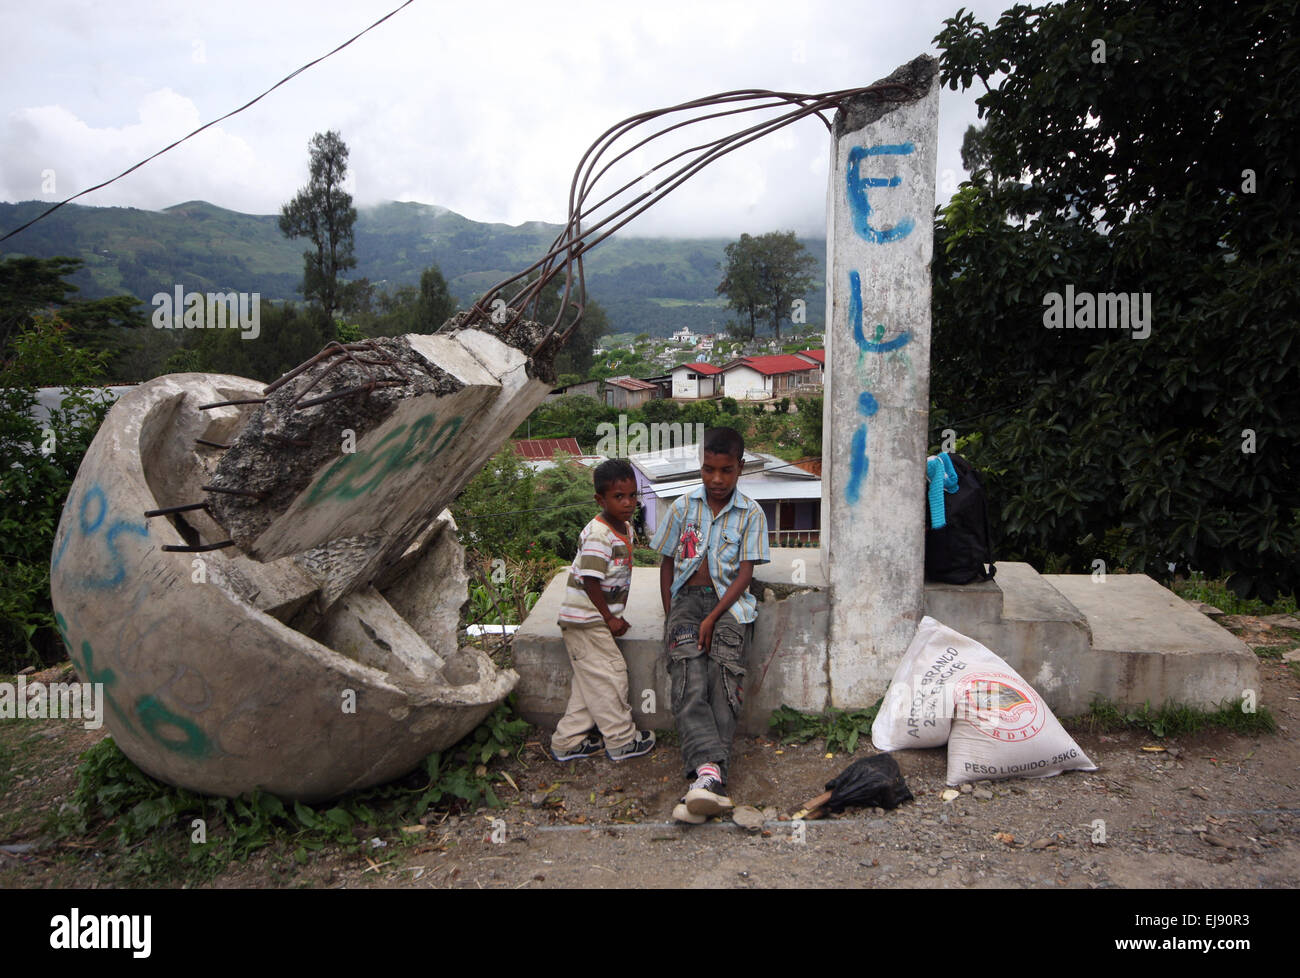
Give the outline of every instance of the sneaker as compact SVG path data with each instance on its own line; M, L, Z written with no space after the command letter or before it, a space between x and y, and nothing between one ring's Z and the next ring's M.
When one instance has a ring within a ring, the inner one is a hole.
M719 815L731 810L734 806L730 798L721 793L725 787L720 780L706 774L696 779L684 797L684 804L691 814L705 817Z
M613 749L606 749L606 756L613 761L622 761L649 753L655 747L655 738L653 732L648 730L638 730L632 741L621 747Z
M604 740L597 733L589 732L578 745L563 752L558 752L552 747L549 752L554 761L563 762L589 757L599 753L604 749Z
M674 820L688 824L702 824L708 821L708 817L704 815L696 815L691 812L684 803L678 803L671 814Z

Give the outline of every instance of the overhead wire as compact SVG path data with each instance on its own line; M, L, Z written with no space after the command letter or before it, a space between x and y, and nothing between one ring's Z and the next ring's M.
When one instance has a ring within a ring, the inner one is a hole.
M56 211L63 206L78 198L110 185L205 130L247 109L275 90L306 70L334 55L408 6L416 0L406 0L390 12L329 52L300 67L243 105L199 127L125 170L116 176L79 192L55 204L31 220L0 237L0 243L25 230Z

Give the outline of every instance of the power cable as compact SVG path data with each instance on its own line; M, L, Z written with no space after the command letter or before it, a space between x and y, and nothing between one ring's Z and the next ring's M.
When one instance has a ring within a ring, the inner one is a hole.
M2 242L30 227L66 204L82 196L108 186L203 131L247 109L273 91L307 69L332 56L390 18L416 0L406 0L401 5L329 52L300 67L245 104L203 125L112 178L73 195L57 203L30 221L0 237Z

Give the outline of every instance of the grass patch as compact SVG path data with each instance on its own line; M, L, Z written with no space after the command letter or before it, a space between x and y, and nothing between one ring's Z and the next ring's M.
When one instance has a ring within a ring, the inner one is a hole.
M1269 709L1259 704L1253 712L1243 711L1239 701L1225 700L1217 710L1207 711L1183 705L1169 704L1153 709L1148 701L1138 710L1127 710L1110 701L1098 698L1092 702L1089 713L1071 720L1092 730L1104 732L1125 729L1141 729L1160 739L1191 734L1207 729L1224 729L1243 734L1261 734L1276 732L1277 724Z
M0 740L0 795L3 795L16 780L14 765L16 758L14 752L4 742Z
M1200 601L1218 608L1226 614L1244 615L1295 614L1297 610L1297 600L1295 595L1280 596L1270 604L1256 598L1244 599L1239 597L1226 586L1226 579L1208 580L1202 574L1194 572L1188 579L1173 583L1172 590L1184 599Z
M1252 647L1258 658L1267 659L1280 660L1286 652L1300 648L1300 642L1293 643L1285 643L1274 645L1261 645Z
M506 703L453 749L428 755L419 769L402 779L318 805L307 805L259 792L237 798L208 797L158 782L138 769L109 736L84 753L78 771L78 783L67 809L51 818L45 829L57 840L103 846L115 885L162 884L177 881L202 882L212 879L233 860L244 860L259 850L270 850L272 882L283 883L325 847L357 853L368 838L387 835L401 837L400 829L432 810L465 811L481 805L504 807L492 788L502 777L487 766L501 753L518 755L528 726Z
M828 709L824 714L808 714L783 705L773 712L769 720L769 726L774 736L782 743L802 743L819 738L825 738L825 751L832 753L853 753L860 739L865 736L869 741L871 726L883 701L883 697L869 708L856 710Z
M673 746L680 746L680 736L676 728L667 728L654 731L657 744L665 744Z

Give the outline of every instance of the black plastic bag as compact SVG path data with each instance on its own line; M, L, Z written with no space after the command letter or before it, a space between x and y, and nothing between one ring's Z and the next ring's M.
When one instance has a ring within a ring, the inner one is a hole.
M838 812L849 806L879 807L890 811L913 797L892 754L884 753L856 760L832 780L826 783L825 788L832 793L825 806L832 812Z

